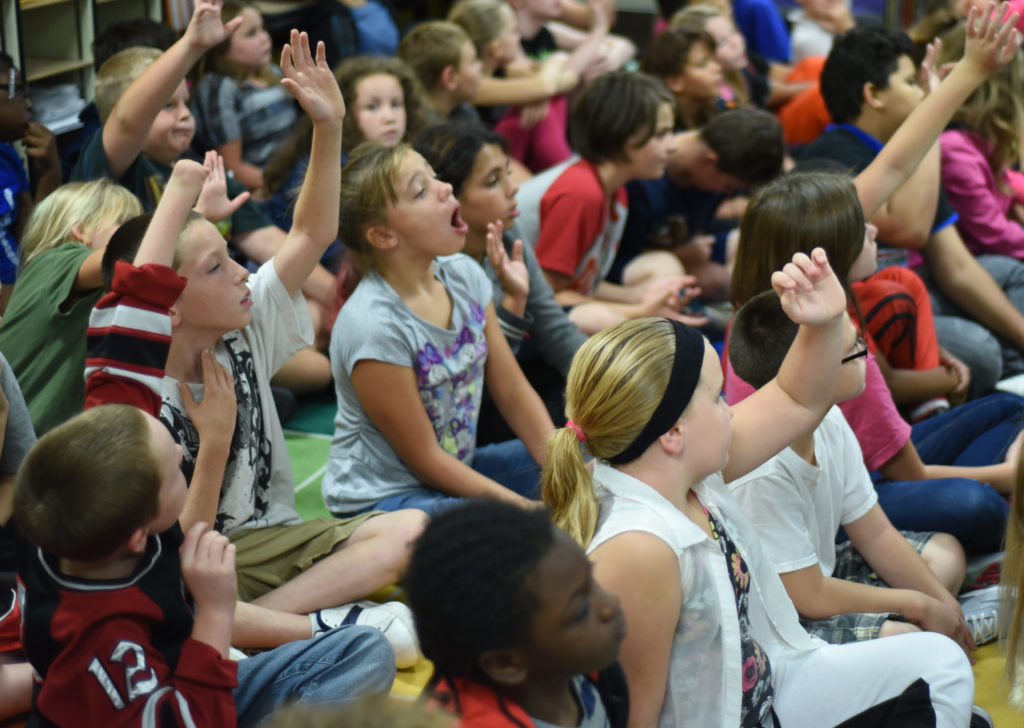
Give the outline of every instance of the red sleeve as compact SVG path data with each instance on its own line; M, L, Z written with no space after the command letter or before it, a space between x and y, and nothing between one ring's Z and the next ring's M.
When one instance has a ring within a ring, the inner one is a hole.
M36 699L35 707L46 719L59 726L81 725L86 715L88 724L116 728L123 726L160 726L164 727L209 726L234 726L237 720L232 690L237 686L237 663L223 658L209 645L190 639L182 646L176 672L172 673L159 652L150 645L148 631L132 619L115 619L102 622L63 651L52 664Z
M580 262L604 227L607 204L603 194L594 195L588 190L578 190L566 180L559 177L542 199L540 205L540 230L534 250L541 268L573 277Z
M86 384L86 409L102 404L119 403L134 405L155 416L159 414L162 399L161 388L171 337L169 309L178 299L186 281L169 267L151 264L137 268L127 263L117 262L111 292L101 297L91 314L87 335Z

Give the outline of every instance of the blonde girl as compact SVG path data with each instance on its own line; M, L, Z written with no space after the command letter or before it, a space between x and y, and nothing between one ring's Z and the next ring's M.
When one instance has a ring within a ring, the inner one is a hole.
M23 271L0 327L0 348L8 359L24 393L36 431L40 435L80 411L84 404L84 370L87 324L90 311L102 293L101 263L104 249L114 231L122 222L143 212L140 202L130 191L108 180L66 184L48 195L34 210L21 241Z
M208 51L200 66L201 76L194 93L193 108L196 124L195 148L203 152L214 149L222 155L226 167L241 182L253 191L264 187L263 169L279 145L287 139L299 116L291 96L280 83L282 69L271 61L272 46L269 34L263 27L263 19L255 4L246 0L225 0L221 15L225 23L238 16L242 18L241 26L224 41Z
M353 149L365 140L393 146L412 137L426 126L426 109L420 84L408 66L398 58L378 56L359 56L345 61L335 69L335 76L344 97L349 100L349 111L343 123L345 145L340 164L345 164L348 149ZM286 230L291 229L293 208L307 168L312 137L312 124L307 116L302 117L286 141L277 151L264 170L265 190L268 196L261 206L274 223Z
M970 666L961 648L942 634L921 633L844 646L829 646L809 638L771 565L756 548L756 533L725 484L753 469L820 421L835 390L844 347L845 295L819 247L810 256L799 254L771 279L785 311L801 328L776 378L732 410L721 397L722 367L713 347L695 330L666 319L642 319L620 324L595 335L580 348L570 371L566 392L567 426L551 437L542 491L558 522L585 546L594 565L594 579L620 597L628 626L620 657L630 688L630 725L831 726L898 694L920 677L929 684L938 726L966 726L974 691ZM597 458L591 483L580 448Z
M333 513L355 513L371 509L419 508L430 514L468 497L489 497L529 506L537 484L538 463L543 461L545 438L554 428L543 404L521 372L504 337L492 304L492 284L475 260L460 254L468 231L450 184L439 181L425 159L407 145L365 144L355 150L343 173L340 237L355 256L363 277L340 313L332 333L330 352L338 402L334 437L322 489L326 504ZM518 439L475 449L476 429L483 383Z
M959 215L957 226L968 248L976 255L1004 255L1024 260L1024 176L1012 169L1020 165L1024 132L1024 99L1021 94L1024 83L1024 56L1017 54L1008 64L993 74L975 90L953 116L953 125L940 136L942 159L942 184L948 199ZM959 57L964 44L965 27L962 22L943 36L939 59L940 63Z

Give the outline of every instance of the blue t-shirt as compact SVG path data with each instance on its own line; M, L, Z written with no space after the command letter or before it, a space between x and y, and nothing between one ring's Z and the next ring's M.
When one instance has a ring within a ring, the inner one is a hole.
M11 230L19 217L18 194L24 190L30 190L28 178L20 157L10 144L0 142L0 284L11 284L15 282L19 266L18 243Z
M790 37L783 18L771 0L733 0L733 12L736 25L745 38L749 49L770 60L788 64L790 56Z

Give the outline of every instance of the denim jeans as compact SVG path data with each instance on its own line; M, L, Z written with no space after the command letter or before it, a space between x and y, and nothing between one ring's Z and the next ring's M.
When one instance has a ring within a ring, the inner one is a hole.
M946 532L956 537L969 555L988 553L1000 550L1008 516L1008 502L989 485L967 478L946 478L917 481L887 481L877 472L872 474L880 505L898 530ZM913 426L911 437L924 463L936 465L983 466L1001 462L1024 422L1024 398L1012 394L998 393L972 401Z
M391 689L396 672L394 652L383 634L373 627L353 625L340 627L314 639L292 642L238 661L238 686L234 691L239 728L257 725L285 703L297 701L308 703L344 703L372 693L384 693Z
M473 469L513 491L527 498L539 498L540 467L520 440L516 439L478 447L474 452ZM462 502L464 498L448 495L430 487L425 486L386 498L372 506L372 510L392 511L407 508L419 509L432 516Z

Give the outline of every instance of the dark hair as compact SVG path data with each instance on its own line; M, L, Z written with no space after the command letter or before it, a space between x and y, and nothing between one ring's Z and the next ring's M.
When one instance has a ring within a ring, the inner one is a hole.
M468 501L434 517L415 544L404 583L415 619L423 653L433 662L437 679L467 678L486 684L492 684L479 665L479 659L485 651L523 645L528 639L538 600L532 589L531 579L539 563L554 545L554 526L546 510L530 510L493 500L481 499Z
M852 265L862 250L865 231L863 211L852 180L848 175L828 172L790 172L761 187L752 195L740 227L740 241L736 253L731 286L731 298L736 305L741 305L758 293L769 289L771 275L790 261L796 252L810 253L814 247L823 247L833 269L852 300L846 278Z
M615 71L599 77L583 92L571 114L569 131L572 146L583 158L592 163L627 160L629 145L642 146L654 135L657 125L658 110L665 104L669 105L675 114L675 98L666 86L658 79L647 74L624 71Z
M507 154L508 142L504 137L479 124L467 123L449 123L428 128L419 134L413 142L413 148L422 155L435 171L439 179L452 185L454 195L458 197L466 180L471 173L478 154L485 145L491 144L499 147Z
M737 311L730 326L729 339L729 360L736 374L743 380L755 388L761 388L776 376L797 334L798 325L791 320L783 309L778 295L770 290L754 296Z
M101 264L101 275L105 291L110 291L113 279L116 261L133 262L144 235L155 213L149 212L132 218L122 223L112 235L103 253Z
M148 18L143 17L115 22L96 35L93 44L94 66L97 71L110 57L127 48L139 46L150 47L165 51L177 40L178 33L168 26Z
M863 101L863 86L869 82L878 89L888 88L889 77L897 68L901 55L913 58L915 50L913 43L905 33L878 26L857 26L835 39L820 78L820 89L828 111L834 123L851 123L860 115Z
M781 125L774 115L762 110L750 109L735 109L716 115L699 131L699 138L718 156L717 167L721 172L737 179L750 188L762 185L777 177L781 170L786 150Z

